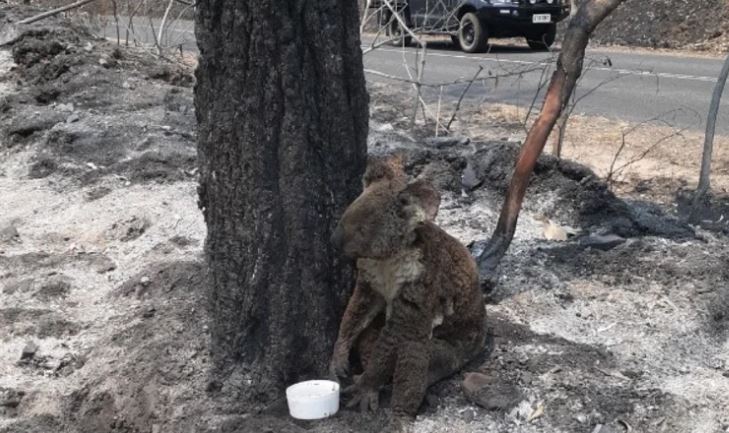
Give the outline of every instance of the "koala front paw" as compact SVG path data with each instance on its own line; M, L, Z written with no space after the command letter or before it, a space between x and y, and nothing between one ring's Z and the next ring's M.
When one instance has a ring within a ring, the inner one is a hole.
M342 347L339 345L335 345L334 353L330 362L329 371L331 376L335 378L344 378L349 376L350 363L349 362L349 351L346 347Z
M366 386L361 383L361 376L356 376L354 380L354 384L344 389L343 394L350 396L350 400L347 404L347 408L353 408L359 406L360 411L364 413L369 410L373 411L377 411L379 404L379 390Z

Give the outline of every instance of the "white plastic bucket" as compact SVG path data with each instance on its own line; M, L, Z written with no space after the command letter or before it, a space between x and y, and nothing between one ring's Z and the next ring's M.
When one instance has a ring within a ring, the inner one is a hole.
M333 415L338 411L339 407L340 386L337 382L325 380L311 380L309 381L300 382L290 386L286 390L286 395L290 414L293 418L305 420L322 419Z

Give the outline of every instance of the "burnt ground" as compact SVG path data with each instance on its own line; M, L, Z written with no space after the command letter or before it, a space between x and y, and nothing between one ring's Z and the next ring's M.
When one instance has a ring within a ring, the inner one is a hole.
M704 0L700 1L680 0L645 0L641 1L625 1L598 26L590 41L595 43L656 48L704 50L724 53L729 47L729 4L724 0ZM582 0L576 0L579 5Z
M259 413L206 392L208 359L202 250L206 230L196 205L195 139L191 68L138 50L121 49L59 19L50 19L28 29L18 41L0 50L0 310L0 432L62 433L306 432L376 432L385 423L387 410L368 416L346 410L320 423L291 421L281 403ZM729 243L722 227L697 227L687 224L677 207L653 202L649 184L640 197L616 196L597 175L577 163L544 157L537 167L513 245L503 264L501 281L489 297L489 325L495 346L490 356L473 362L467 370L487 375L507 407L494 411L472 404L461 391L462 374L434 385L414 427L416 432L726 432L729 428ZM431 141L424 129L403 133L405 107L384 88L374 87L369 150L374 153L398 150L406 153L410 175L430 178L444 195L438 222L467 245L484 240L493 228L519 143L505 141ZM543 219L578 232L565 242L545 239ZM0 6L0 23L28 11Z

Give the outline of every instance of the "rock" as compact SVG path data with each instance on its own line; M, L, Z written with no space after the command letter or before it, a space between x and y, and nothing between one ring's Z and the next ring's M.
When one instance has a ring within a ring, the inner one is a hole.
M26 137L36 132L46 130L52 128L55 124L63 122L66 117L62 114L44 109L27 116L18 116L13 119L8 126L7 129L8 134L13 135L17 135L22 137Z
M91 189L85 192L84 196L87 201L93 201L103 197L107 195L113 191L109 188L104 186L100 186Z
M505 383L499 382L498 378L494 378L478 373L466 373L463 386L466 397L472 402L488 410L508 411L515 407L524 399L524 395L518 387Z
M21 360L30 360L35 357L36 354L39 348L34 342L30 341L29 341L23 349L21 355Z
M461 178L461 182L462 186L465 191L470 191L476 188L482 184L482 181L478 178L471 162L469 161L463 171Z
M140 279L140 283L144 286L148 286L151 282L151 280L146 276L145 276Z
M457 146L464 146L470 144L470 139L467 137L458 137L460 136L449 137L430 137L425 139L425 143L426 145L440 149Z
M0 229L0 242L14 242L19 240L20 236L18 231L16 227L12 225L8 226Z
M85 360L77 355L70 353L65 353L62 357L58 362L55 369L55 373L59 376L67 376L71 374L76 370L84 366Z
M26 279L22 280L12 280L8 282L3 286L2 293L4 294L11 295L15 293L25 293L30 292L33 286L33 279Z
M76 113L72 113L66 120L66 123L72 123L76 122L80 120L80 116Z
M25 391L20 391L10 388L4 388L0 387L0 406L7 408L17 408L25 395Z
M37 179L44 178L54 173L58 168L58 164L50 157L43 155L37 157L37 160L31 165L29 169L28 176L33 179Z
M53 276L39 288L37 292L33 294L33 297L45 301L49 301L54 299L63 298L67 296L71 289L70 279L63 276Z
M118 240L125 242L133 240L138 238L145 233L145 232L150 225L150 222L145 218L133 216L130 219L114 223L107 233L107 236L111 239Z
M625 238L617 235L611 234L602 235L596 234L591 234L582 238L581 238L579 242L582 246L600 250L607 251L625 242Z
M92 262L93 266L97 273L102 274L112 271L116 269L116 265L113 260L108 257L104 255L100 255Z
M57 111L68 112L73 112L74 110L74 105L71 103L61 103L56 106Z

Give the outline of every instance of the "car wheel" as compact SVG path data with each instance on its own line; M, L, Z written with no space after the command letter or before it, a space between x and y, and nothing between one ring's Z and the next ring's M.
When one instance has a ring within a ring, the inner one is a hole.
M391 13L385 27L387 39L390 39L389 44L395 46L409 46L412 41L412 36L407 33L395 16L394 17ZM409 12L406 8L405 10L401 11L401 16L410 27Z
M460 21L458 36L458 42L462 51L472 53L485 51L488 46L488 37L487 30L482 21L478 18L476 14L470 12L465 14L464 14Z
M555 41L556 37L556 24L551 24L539 30L526 37L529 47L534 50L538 50L542 51L547 50L552 46Z

